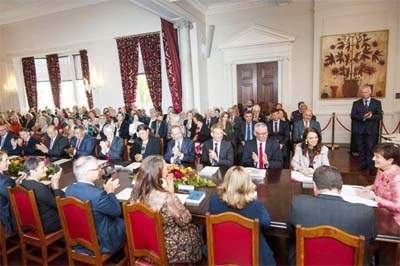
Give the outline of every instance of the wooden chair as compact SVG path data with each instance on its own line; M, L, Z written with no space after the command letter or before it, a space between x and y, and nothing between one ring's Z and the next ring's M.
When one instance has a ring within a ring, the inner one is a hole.
M123 210L129 250L129 255L130 265L154 265L142 259L144 257L152 261L157 265L168 265L168 258L166 252L163 228L161 215L159 211L157 212L153 211L142 203L131 204L123 203Z
M165 152L165 139L163 138L159 138L160 142L160 155L164 156Z
M130 147L128 141L128 139L124 139L124 144L123 157L124 161L130 161L129 155L130 153Z
M301 225L296 225L296 264L300 266L307 265L363 265L364 245L365 240L363 236L354 236L347 233L334 227L325 225L308 228L302 228Z
M35 197L33 191L29 191L20 186L8 188L11 204L16 222L18 234L20 241L22 261L23 265L27 265L27 261L31 260L43 265L46 265L64 253L65 249L61 247L50 245L63 238L63 234L62 230L47 234L44 233ZM35 256L32 251L27 252L27 245L40 248L41 252L41 257ZM49 250L54 251L49 257Z
M74 265L74 261L82 262L93 265L102 265L116 253L109 253L101 254L96 232L96 229L93 217L91 206L89 201L83 202L73 197L61 198L57 196L56 201L61 221L62 228L64 233L69 265ZM91 251L95 255L91 256L82 253L74 252L73 247L78 245L81 246ZM125 255L118 263L112 265L125 265L128 260L126 247L125 243L116 250L116 252L125 247Z
M212 266L217 265L251 265L255 266L259 264L259 223L258 219L252 220L232 212L228 212L217 215L211 215L207 211L206 216L207 246L208 246L208 265Z
M5 232L2 224L0 220L0 251L1 251L0 255L2 258L2 265L7 266L8 264L8 255L13 252L17 250L20 246L18 240L13 238L15 238L17 234L18 233L12 233L10 234ZM7 248L7 244L8 242L12 244L9 248Z

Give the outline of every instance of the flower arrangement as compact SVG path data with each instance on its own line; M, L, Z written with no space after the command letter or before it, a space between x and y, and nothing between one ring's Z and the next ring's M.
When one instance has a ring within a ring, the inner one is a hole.
M18 177L19 175L18 173L23 171L23 165L26 159L30 157L26 156L25 157L20 157L10 160L10 164L8 168L8 174L11 176ZM55 172L55 166L52 164L51 163L49 159L45 159L44 162L47 169L46 176L42 178L44 179L48 179L48 176L54 174Z
M196 187L211 187L216 186L214 182L205 178L201 178L195 171L192 167L188 167L184 168L177 165L172 165L169 169L169 173L172 173L174 177L174 185L176 188L179 184L188 185L192 185Z

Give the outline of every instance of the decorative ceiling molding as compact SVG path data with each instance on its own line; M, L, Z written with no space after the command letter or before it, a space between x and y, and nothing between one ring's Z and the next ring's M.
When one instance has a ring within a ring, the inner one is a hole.
M286 43L290 43L295 41L295 37L274 29L266 27L262 25L252 24L221 44L219 45L219 49L224 50L235 48L244 47L249 47L253 46L278 44Z
M22 0L17 2L12 2L7 5L6 4L0 5L0 25L3 25L17 22L26 20L59 12L82 7L107 1L109 0L72 0L64 1L44 0L28 1Z

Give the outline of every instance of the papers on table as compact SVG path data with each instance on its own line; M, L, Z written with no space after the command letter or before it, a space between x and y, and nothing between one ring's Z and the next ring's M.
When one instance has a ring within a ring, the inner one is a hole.
M312 183L313 181L312 176L305 175L300 172L296 171L291 171L291 179L299 182L306 183Z
M175 194L183 205L184 205L186 200L189 196L189 194L187 194L175 193Z
M52 162L55 164L60 165L67 162L71 161L71 159L62 159Z
M103 164L107 163L107 160L97 160L97 162L98 166L102 166Z
M372 200L366 199L357 195L357 190L358 190L363 188L360 186L348 185L344 185L342 186L341 195L343 199L344 200L353 203L358 203L373 207L377 207L377 202Z
M203 168L199 173L200 176L211 176L215 174L219 169L219 167L211 166L207 166Z
M121 201L125 201L129 200L131 196L132 188L126 188L124 189L120 192L117 194L116 195L117 199Z
M249 167L246 167L245 169L250 175L252 179L258 179L256 180L264 179L266 175L266 169L261 169Z
M141 166L141 163L137 162L134 162L126 166L121 168L121 170L132 172L134 170L135 170Z

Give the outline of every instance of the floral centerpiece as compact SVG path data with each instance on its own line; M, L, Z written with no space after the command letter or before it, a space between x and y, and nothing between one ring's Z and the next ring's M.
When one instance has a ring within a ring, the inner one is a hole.
M192 167L188 167L184 168L177 165L172 165L169 169L169 173L172 173L174 177L174 185L176 188L180 184L187 185L191 185L195 187L211 187L216 186L214 182L210 180L205 178L201 178Z
M26 156L24 157L20 157L10 160L10 164L8 168L8 174L11 176L18 177L19 175L18 173L23 171L23 165L26 159L30 157ZM49 159L45 159L44 161L45 165L47 168L46 176L41 179L44 180L48 180L49 175L51 175L55 173L55 166L52 164L51 163Z

